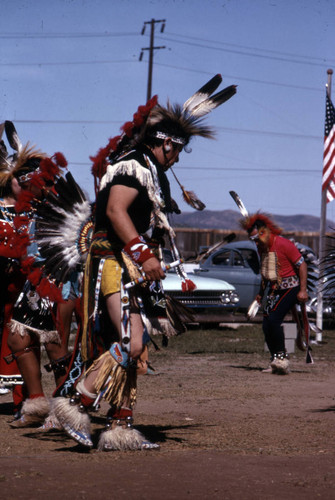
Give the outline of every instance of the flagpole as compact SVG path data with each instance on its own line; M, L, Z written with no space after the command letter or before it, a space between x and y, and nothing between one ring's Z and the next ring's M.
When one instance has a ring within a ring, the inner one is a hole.
M319 276L323 276L324 262L323 264L325 241L326 223L327 201L327 190L323 188L321 198L321 207L320 224L319 247ZM318 280L317 291L317 305L316 326L318 327L318 331L316 334L316 341L321 343L322 339L323 317L323 301L322 284L321 280ZM327 72L328 76L327 91L328 97L331 98L331 87L333 70L328 68Z

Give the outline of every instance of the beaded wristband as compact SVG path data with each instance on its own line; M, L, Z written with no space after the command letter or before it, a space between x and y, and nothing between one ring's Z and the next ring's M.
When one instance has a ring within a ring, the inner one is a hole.
M123 250L136 264L142 265L146 261L151 258L155 256L151 250L146 243L142 236L136 237L126 244Z

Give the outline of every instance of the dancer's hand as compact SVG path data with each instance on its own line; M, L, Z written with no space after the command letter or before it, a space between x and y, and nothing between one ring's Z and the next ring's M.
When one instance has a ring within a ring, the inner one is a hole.
M165 274L158 259L154 257L152 257L144 262L142 266L142 270L146 276L148 280L153 281L163 279L165 278Z
M303 302L303 303L307 302L309 298L308 294L306 290L300 290L297 295L297 299L299 302Z

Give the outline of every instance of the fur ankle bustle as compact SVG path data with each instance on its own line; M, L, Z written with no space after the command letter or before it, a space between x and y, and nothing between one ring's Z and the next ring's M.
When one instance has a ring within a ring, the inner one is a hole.
M70 398L54 398L53 408L55 416L67 434L81 444L88 447L92 447L93 445L91 438L91 424L87 409L94 401L97 395L89 392L85 387L83 378L76 386L77 392Z
M29 398L25 400L22 406L21 414L24 415L35 416L39 417L44 418L49 414L50 408L49 401L43 396L33 398Z
M58 419L55 414L54 405L54 399L50 399L50 409L49 413L45 419L42 426L39 429L43 431L55 430L59 430L63 429Z
M81 444L90 447L94 446L91 440L91 425L90 418L84 406L77 403L73 403L74 398L66 398L60 397L55 399L53 407L54 407L54 413L60 424L67 434Z
M98 448L99 451L115 451L138 450L142 450L142 444L145 440L144 436L137 430L133 428L125 428L119 425L118 424L115 428L106 430L102 432L99 439Z
M159 445L150 442L137 430L133 428L133 413L131 408L122 407L120 408L111 408L107 416L107 420L105 430L101 433L98 444L98 451L119 451L151 449L159 449Z
M136 450L141 449L142 442L144 441L144 437L140 432L133 428L133 412L131 408L126 407L116 408L113 407L108 411L105 430L100 436L98 446L98 451L114 451L118 450L122 451L129 450Z
M274 373L280 375L284 375L289 374L289 361L287 356L286 353L277 353L279 354L275 354L271 363L272 373Z
M72 398L65 398L61 397L59 398L55 398L54 407L54 413L56 417L61 424L67 423L73 427L77 429L83 428L83 427L87 429L90 428L90 419L85 409L80 408L78 404L71 404Z

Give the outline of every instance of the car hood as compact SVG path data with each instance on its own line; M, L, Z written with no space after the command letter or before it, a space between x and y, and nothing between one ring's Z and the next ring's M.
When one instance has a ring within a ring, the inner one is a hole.
M198 276L192 273L188 273L188 278L194 282L196 286L198 291L216 291L235 291L235 287L229 283L223 280L219 279ZM167 273L166 278L162 281L164 290L168 292L169 291L181 290L181 280L177 274L169 272L171 273Z

